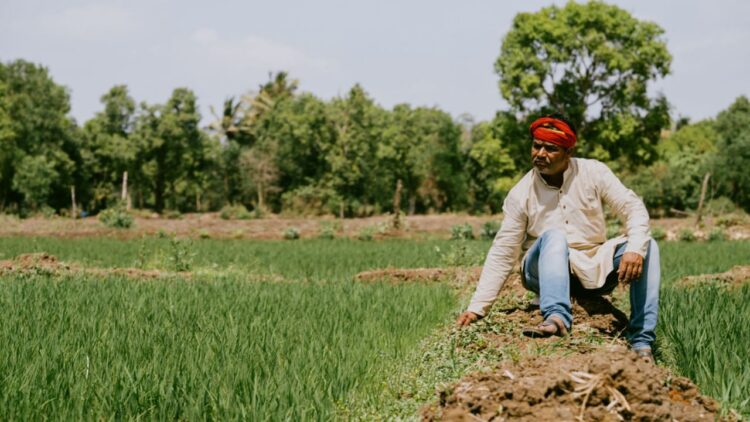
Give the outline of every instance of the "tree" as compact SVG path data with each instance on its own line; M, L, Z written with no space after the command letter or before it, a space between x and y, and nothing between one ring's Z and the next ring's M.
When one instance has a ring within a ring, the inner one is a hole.
M584 4L569 2L563 7L551 6L534 13L520 13L515 18L511 29L505 36L495 68L500 78L499 86L502 95L511 105L511 111L519 115L524 126L539 115L562 110L578 128L579 140L578 154L607 160L626 159L633 165L648 163L656 159L655 148L662 128L669 124L668 105L664 96L648 97L648 83L670 72L671 56L662 37L664 31L655 23L637 20L625 10L595 0Z
M720 187L721 192L746 210L750 210L750 174L747 170L750 166L750 100L745 96L741 96L727 109L718 114L716 121L716 129L719 135L716 158L714 165L715 178Z
M137 174L138 164L136 160L139 150L139 145L131 136L134 126L135 112L136 106L125 85L116 85L100 98L105 110L98 113L84 125L83 132L82 154L84 158L84 166L93 195L93 208L105 208L110 205L110 199L119 200L119 188L124 172L128 170L132 186L138 186L141 178Z
M470 182L469 187L474 210L487 210L495 213L500 211L505 197L515 183L518 171L510 154L491 122L482 122L472 127L470 142L467 153L466 170Z
M0 64L0 141L0 207L12 206L21 209L25 204L35 208L41 205L48 204L56 208L67 208L69 204L69 189L75 178L75 168L80 165L75 123L68 115L70 108L69 96L65 87L56 84L49 75L46 68L22 60ZM27 164L31 166L19 173L20 164Z

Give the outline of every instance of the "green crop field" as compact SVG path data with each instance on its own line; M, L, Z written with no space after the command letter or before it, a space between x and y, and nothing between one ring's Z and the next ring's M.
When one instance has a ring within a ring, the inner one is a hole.
M465 299L444 284L362 284L351 281L356 272L372 268L440 266L458 261L477 262L486 251L489 242L414 241L398 240L367 242L348 240L256 241L210 240L179 241L153 238L139 240L28 238L0 238L0 260L24 253L45 251L64 261L90 267L131 267L191 270L194 277L142 280L113 275L70 274L55 276L42 271L6 274L0 278L0 374L0 419L245 419L330 419L345 413L349 396L377 397L390 371L413 362L417 344L451 322ZM706 392L749 415L747 356L750 288L727 290L710 287L685 290L673 285L683 275L723 271L749 260L750 242L662 243L664 289L659 333L661 345L679 372L694 379ZM388 403L374 403L375 408L388 412Z

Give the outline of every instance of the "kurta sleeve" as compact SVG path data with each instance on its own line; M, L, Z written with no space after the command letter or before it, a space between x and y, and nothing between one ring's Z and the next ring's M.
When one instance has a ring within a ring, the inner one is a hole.
M495 237L487 255L476 291L467 310L481 316L485 315L497 297L500 290L519 257L522 243L526 235L527 217L514 195L509 195L504 202L503 209L504 218L500 229Z
M620 216L625 219L628 242L626 248L626 252L635 252L645 257L648 251L649 235L649 216L646 207L640 198L631 190L624 186L620 180L614 174L605 164L600 163L598 185L603 200Z

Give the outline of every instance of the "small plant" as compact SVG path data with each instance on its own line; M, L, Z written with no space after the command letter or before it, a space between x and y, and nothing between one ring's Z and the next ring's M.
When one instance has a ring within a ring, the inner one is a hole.
M240 204L235 205L226 205L221 209L219 214L220 218L227 220L242 220L249 219L253 218L253 214L249 212L245 206Z
M208 239L211 237L209 232L207 230L203 229L199 231L199 238L204 239Z
M159 238L161 239L168 238L169 236L169 235L165 230L161 229L159 229L156 234L158 239Z
M609 222L607 225L607 239L611 239L616 237L620 235L621 233L622 227L619 221L620 220L616 220Z
M720 227L715 227L709 232L707 240L712 241L722 241L727 239L727 237L726 233L724 229Z
M468 267L470 266L481 265L483 258L483 255L474 253L466 242L460 242L453 244L445 253L436 245L435 250L438 255L439 255L442 266L451 267Z
M364 227L358 232L357 237L358 240L366 241L370 241L373 240L373 237L375 229L370 226L366 226L368 227Z
M716 225L726 228L743 224L744 220L743 216L739 214L729 214L727 215L723 215L716 218Z
M451 240L470 240L474 239L473 227L468 223L463 224L455 225L451 227Z
M694 233L692 229L688 228L684 228L679 231L678 235L678 239L681 241L691 242L695 240L696 238Z
M168 258L171 264L173 269L177 272L190 271L195 254L191 252L192 244L189 240L184 240L173 238L170 241L170 254Z
M318 235L319 238L324 239L334 239L336 233L340 228L340 222L320 221L320 229Z
M285 229L283 233L283 238L287 240L294 240L299 239L300 235L300 232L298 228L294 227L290 227L286 229Z
M39 210L38 213L44 217L45 219L49 219L55 217L57 214L54 208L51 207L47 205L43 205Z
M658 227L654 227L651 231L651 236L654 240L658 241L663 240L666 238L666 231L661 227L656 226Z
M167 210L162 214L164 218L171 219L181 219L182 217L182 213L178 210Z
M99 213L99 220L106 226L112 228L130 228L133 224L133 216L126 210L125 205L119 204L114 207L106 209Z
M481 227L480 230L480 238L484 240L492 240L495 236L500 227L500 223L496 221L493 220L485 222Z

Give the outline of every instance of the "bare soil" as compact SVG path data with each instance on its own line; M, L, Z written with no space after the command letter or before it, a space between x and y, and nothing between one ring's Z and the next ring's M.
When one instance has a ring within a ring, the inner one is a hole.
M473 216L464 214L415 215L402 217L403 229L393 230L391 226L392 216L384 215L364 218L338 219L331 217L287 217L272 215L262 219L244 220L224 220L216 213L186 214L177 219L162 218L157 214L138 212L133 227L129 229L114 229L105 227L96 217L75 220L58 217L54 218L35 217L23 219L0 215L0 236L36 236L83 237L97 236L123 238L134 238L164 234L185 237L235 238L242 239L282 239L284 230L294 227L299 230L302 238L318 237L323 224L339 223L340 229L335 236L355 238L364 229L371 230L375 238L450 238L452 225L468 223L474 228L474 233L478 234L483 223L490 221L501 222L502 215ZM713 226L713 221L709 216L702 227L695 226L694 218L651 220L651 228L659 227L665 230L667 240L677 240L682 229L692 229L697 239L705 239ZM750 224L737 224L726 229L727 238L734 240L750 239Z
M82 273L99 276L118 275L134 279L151 279L178 276L182 278L191 278L192 274L189 272L181 272L177 273L159 270L147 270L135 268L106 268L84 267L74 263L67 263L59 261L55 256L43 252L39 253L23 254L9 260L0 261L0 275L19 274L42 274L59 276L60 275L78 274Z
M667 370L640 359L632 352L621 346L601 348L589 354L575 354L563 357L557 356L541 357L503 365L491 373L474 374L439 392L438 402L423 409L422 416L423 421L443 420L448 421L493 421L516 420L520 421L575 420L600 421L716 421L718 405L713 399L701 395L695 385L685 378L672 376Z
M735 266L727 271L722 273L698 275L685 277L679 280L676 284L683 286L690 287L709 284L716 284L727 287L737 287L750 282L750 266Z

